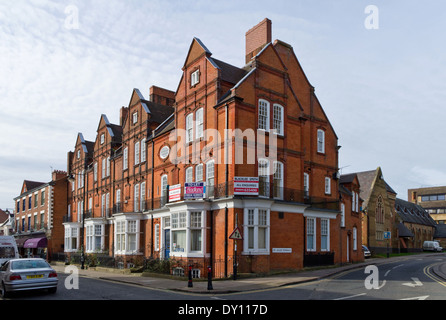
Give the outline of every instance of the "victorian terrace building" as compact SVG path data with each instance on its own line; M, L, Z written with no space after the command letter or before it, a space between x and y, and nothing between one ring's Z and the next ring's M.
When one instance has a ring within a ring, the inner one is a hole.
M338 173L338 139L307 78L291 46L279 40L272 42L271 21L266 19L246 33L246 64L239 68L215 58L201 40L193 38L182 69L182 76L175 93L158 87L151 87L150 99L146 100L138 89L134 90L128 107L122 107L120 126L109 124L104 115L101 119L95 143L86 141L79 134L74 152L69 154L69 173L75 181L69 197L69 208L65 226L65 252L72 252L85 248L86 252L101 252L129 263L143 257L172 260L172 273L183 274L191 264L195 276L205 276L210 265L215 276L225 277L231 274L236 260L240 272L266 272L279 269L297 269L320 263L330 264L355 260L360 241L360 232L355 239L353 228L359 229L358 217L349 212L357 207L350 198L359 191L357 181L349 185L343 199L349 203L343 216L340 211ZM349 229L341 238L340 227ZM353 216L354 222L347 222Z

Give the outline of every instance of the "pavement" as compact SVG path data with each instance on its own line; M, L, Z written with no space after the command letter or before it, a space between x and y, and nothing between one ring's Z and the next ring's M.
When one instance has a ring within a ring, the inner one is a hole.
M208 282L201 279L192 281L192 287L188 287L188 279L180 280L155 276L144 276L140 273L132 274L117 273L117 270L111 272L105 269L98 270L77 268L80 276L124 283L160 290L166 290L194 294L222 294L253 291L277 288L285 286L320 280L326 278L348 271L356 269L363 268L368 265L375 265L391 263L408 259L415 256L399 256L401 257L381 258L370 258L361 263L349 264L341 266L333 266L309 270L305 269L299 272L274 275L245 278L240 278L236 280L228 279L214 279L212 282L212 290L208 290ZM440 278L446 281L446 262L436 264L431 268L432 272ZM70 273L63 263L55 263L51 266L59 273ZM432 253L428 254L420 254L416 256L418 258L423 256L432 255ZM441 257L446 257L442 253ZM434 255L441 256L438 253Z

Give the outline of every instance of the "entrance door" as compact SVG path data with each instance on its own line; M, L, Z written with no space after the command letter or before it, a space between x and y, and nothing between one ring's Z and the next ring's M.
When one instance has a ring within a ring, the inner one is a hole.
M164 232L164 245L165 249L164 256L165 259L169 259L170 255L170 229L165 229Z

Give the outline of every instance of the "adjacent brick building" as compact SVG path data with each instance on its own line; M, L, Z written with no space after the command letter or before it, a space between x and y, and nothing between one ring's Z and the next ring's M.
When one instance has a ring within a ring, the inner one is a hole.
M63 218L66 213L67 207L67 172L63 171L53 171L51 182L45 183L26 180L23 183L22 188L18 197L14 198L16 209L14 220L14 233L20 252L22 256L40 256L50 259L53 253L60 253L64 251L64 240Z
M356 262L363 261L364 255L362 248L362 225L364 221L364 216L362 210L363 201L360 195L361 188L357 174L353 173L340 176L340 212L341 210L340 236L341 240L339 250L342 262Z
M264 272L283 269L300 269L305 266L362 260L359 206L359 182L356 177L345 182L340 191L338 175L338 139L291 46L279 40L272 41L271 21L266 19L246 33L246 65L237 67L217 59L197 37L193 39L186 57L176 92L157 87L151 87L148 101L137 88L133 90L128 107L122 107L119 125L110 124L105 115L101 117L95 141L88 142L79 134L73 152L68 153L68 173L72 182L68 194L68 208L65 220L65 252L102 253L128 262L147 257L173 260L172 272L182 274L187 265L193 264L195 276L203 276L211 265L215 276L227 276L232 273L235 254L240 272ZM243 239L236 240L228 238L237 227ZM254 180L254 188L240 188L248 180ZM340 196L344 208L341 212Z

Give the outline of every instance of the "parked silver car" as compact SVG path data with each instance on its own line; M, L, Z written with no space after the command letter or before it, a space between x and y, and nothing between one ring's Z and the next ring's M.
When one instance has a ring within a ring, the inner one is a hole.
M13 259L6 262L0 267L0 286L2 297L6 297L10 293L20 291L42 289L48 289L49 293L54 293L57 291L58 279L57 273L51 267L44 259L36 258L30 259Z
M371 253L369 249L364 245L362 245L362 248L364 255L365 258L369 258L371 257Z

